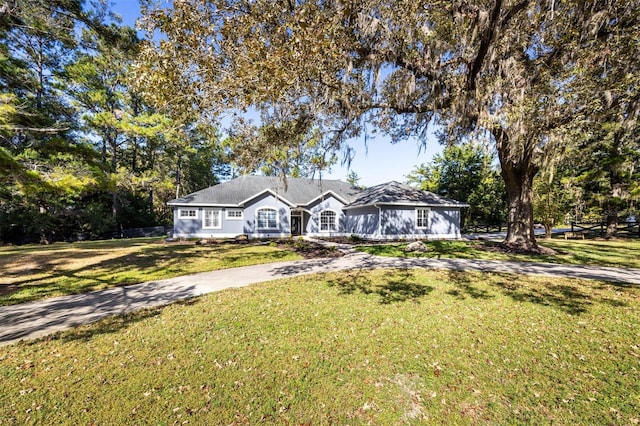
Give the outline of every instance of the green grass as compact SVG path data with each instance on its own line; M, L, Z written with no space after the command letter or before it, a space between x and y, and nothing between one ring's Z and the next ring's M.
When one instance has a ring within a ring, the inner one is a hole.
M96 242L63 243L45 246L0 247L0 305L21 303L43 298L70 294L173 277L187 274L262 263L300 259L301 257L293 252L266 245L224 243L215 245L196 245L192 242L176 243L166 243L156 238L102 241Z
M216 293L162 309L145 311L96 323L43 340L0 348L0 424L28 423L49 424L340 424L636 424L640 419L640 351L638 333L640 322L640 288L589 281L493 274L408 270L380 270L371 272L340 273L285 280Z
M358 250L376 255L396 257L461 258L491 260L527 261L582 265L633 268L640 268L640 240L616 240L612 241L594 240L574 240L554 239L552 240L538 240L539 245L557 250L557 255L527 255L501 252L496 249L498 243L486 241L425 241L429 251L425 253L406 253L404 249L408 243L357 246Z

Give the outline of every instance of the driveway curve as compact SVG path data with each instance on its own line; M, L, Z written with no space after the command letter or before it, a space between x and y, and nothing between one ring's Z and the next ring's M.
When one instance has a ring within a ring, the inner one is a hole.
M127 313L146 308L155 307L225 289L244 286L278 279L318 273L351 270L366 270L376 268L415 268L514 273L601 280L640 286L640 269L626 269L540 263L458 259L406 258L390 258L349 251L345 256L336 258L325 258L275 263L220 270L73 295L52 298L16 305L0 307L0 345L7 345L22 340L30 340L108 317Z

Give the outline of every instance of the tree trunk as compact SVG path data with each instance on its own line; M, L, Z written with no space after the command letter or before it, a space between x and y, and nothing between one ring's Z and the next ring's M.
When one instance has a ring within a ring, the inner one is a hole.
M611 210L607 212L606 221L606 233L605 238L615 238L617 234L618 216L618 212L615 210Z
M533 205L532 201L533 195L533 180L536 170L533 166L520 165L516 168L509 165L502 165L502 172L509 201L507 234L504 244L513 250L527 252L535 252L539 251L534 234Z
M501 174L503 178L508 198L508 214L507 235L503 245L512 251L540 253L540 250L535 240L534 229L533 196L533 181L538 169L532 157L534 153L533 149L524 149L520 152L514 152L513 148L505 131L498 127L492 131L496 139L496 145L501 167Z
M180 197L181 185L181 178L182 180L181 173L181 165L182 161L181 160L181 156L178 157L176 172L176 199Z

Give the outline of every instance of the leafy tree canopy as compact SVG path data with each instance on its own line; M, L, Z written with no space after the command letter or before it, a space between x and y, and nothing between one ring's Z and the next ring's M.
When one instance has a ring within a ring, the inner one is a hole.
M293 105L293 118L310 117L331 150L340 150L349 138L362 133L366 122L398 139L414 136L425 138L428 125L436 122L446 127L444 138L457 141L473 132L489 134L496 146L509 199L509 226L506 244L518 250L537 250L533 230L532 183L544 156L566 143L561 130L570 124L592 122L603 112L602 105L611 105L618 115L616 121L634 122L638 114L638 80L637 41L640 1L523 0L431 1L400 0L318 1L222 0L175 0L170 10L146 4L143 23L156 42L150 42L143 51L137 77L139 86L147 89L149 97L157 104L186 115L195 111L207 119L228 108L243 110L251 106L265 111L279 105Z

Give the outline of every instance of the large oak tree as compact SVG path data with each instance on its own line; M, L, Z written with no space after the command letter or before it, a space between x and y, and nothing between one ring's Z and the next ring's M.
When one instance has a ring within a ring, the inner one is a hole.
M634 122L638 114L637 75L639 1L523 0L432 1L400 0L273 1L267 0L174 0L172 8L164 9L147 4L142 23L154 38L143 51L137 82L154 102L182 115L195 113L208 120L225 110L253 108L269 113L287 104L290 122L314 120L308 131L319 132L332 150L344 149L349 138L375 128L382 130L398 140L414 135L425 139L428 125L444 125L446 139L452 143L475 132L487 134L495 143L509 200L509 226L505 244L515 250L538 250L533 231L532 183L543 159L568 140L563 136L566 125L596 120L602 108L593 101L599 99L617 105L620 120Z

